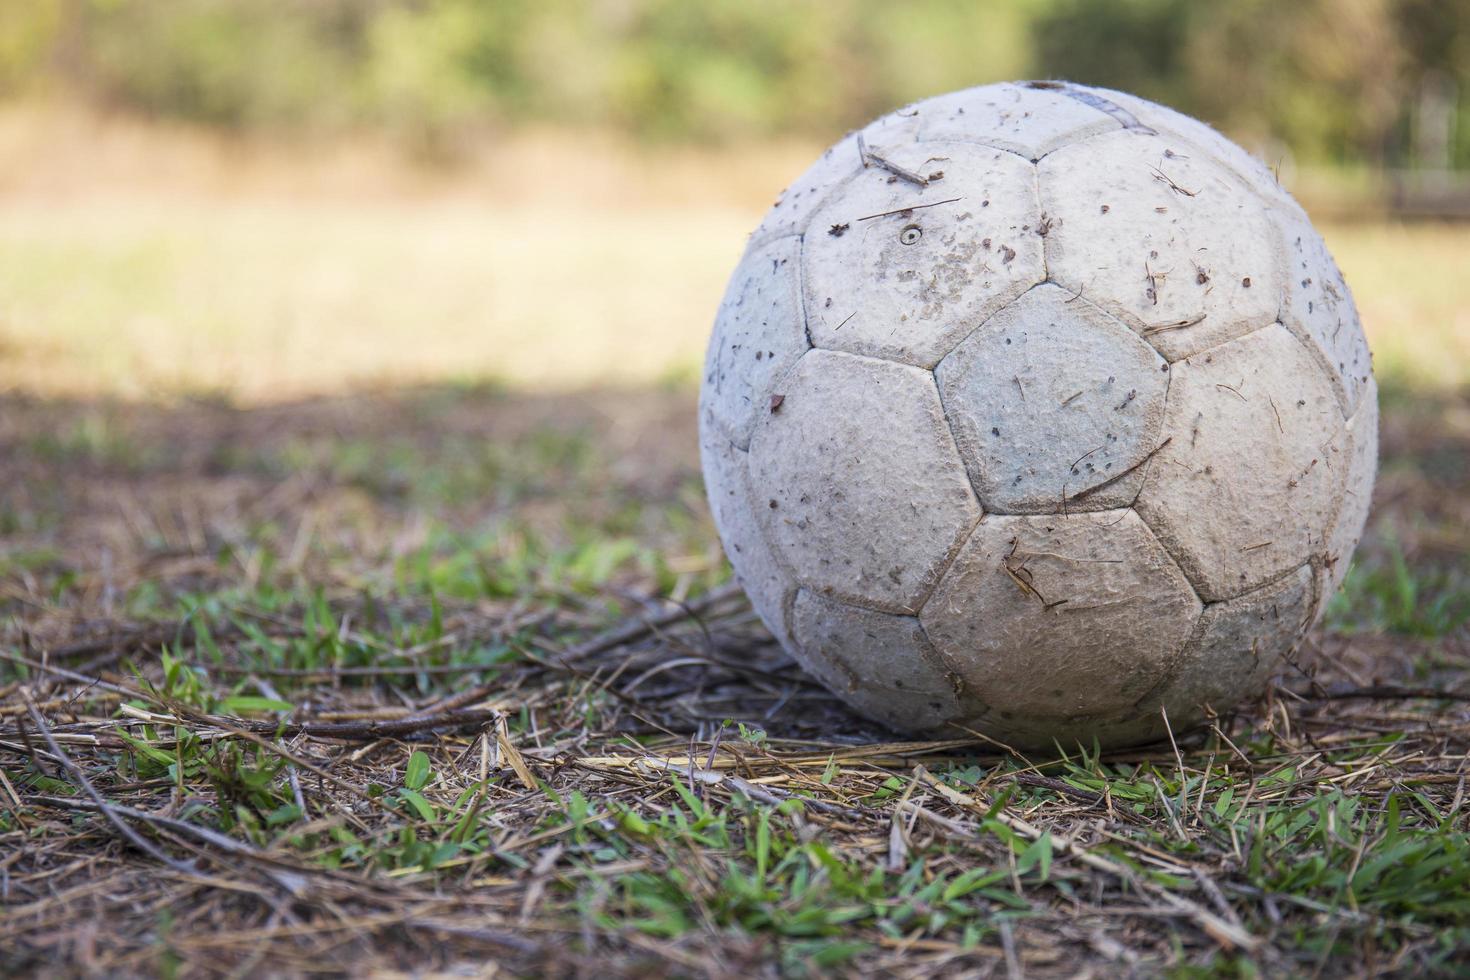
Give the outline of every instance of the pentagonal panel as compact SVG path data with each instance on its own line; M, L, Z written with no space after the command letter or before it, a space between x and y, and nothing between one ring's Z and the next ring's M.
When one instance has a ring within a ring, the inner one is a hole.
M720 307L706 356L704 383L701 388L702 407L740 448L748 448L750 432L763 411L768 411L773 384L785 374L808 347L800 299L800 238L786 236L749 251L733 273Z
M1365 336L1349 289L1322 239L1303 214L1294 210L1279 214L1289 258L1286 303L1282 318L1288 328L1316 348L1329 371L1344 415L1355 413L1372 376L1371 360Z
M921 187L874 163L825 200L802 244L809 328L814 345L931 367L982 319L1044 278L1041 216L1036 203L1034 166L1013 154L973 144L934 142L894 147L884 159L913 173L943 172L943 177Z
M1171 361L1232 339L1275 320L1283 293L1285 261L1279 234L1269 220L1265 205L1232 173L1208 157L1180 154L1166 138L1125 130L1059 149L1040 163L1042 207L1051 222L1046 241L1050 278L1125 320Z
M1348 462L1346 428L1327 378L1306 348L1279 323L1173 365L1163 434L1166 442L1151 462L1136 508L1184 568L1201 595L1208 601L1227 599L1278 578L1323 551L1325 534L1336 515Z
M1346 575L1354 552L1361 538L1371 506L1378 459L1378 416L1376 384L1371 376L1356 412L1348 424L1348 438L1351 449L1340 508L1327 539L1327 547L1322 563L1326 580L1323 590L1323 602L1335 594Z
M751 484L759 513L779 554L797 575L801 584L817 592L894 612L913 612L980 512L944 418L931 375L914 367L815 349L801 359L753 436L750 454Z
M1097 510L1130 505L1143 481L1142 463L1158 442L1168 384L1168 363L1121 322L1051 284L1036 287L989 319L939 364L936 374L945 408L973 483L987 511L1009 513Z
M932 98L917 104L920 140L978 141L1013 152L1033 161L1067 143L1118 128L1120 123L1105 113L1065 94L1050 83L1006 83L977 87Z
M1190 634L1201 605L1181 572L1135 513L1125 510L1070 516L988 516L979 524L920 615L930 640L977 698L996 705L998 716L1055 720L1122 713L1157 685Z
M804 589L798 592L793 609L792 626L797 655L804 667L861 712L899 730L913 731L937 728L965 712L957 696L957 681L946 674L942 661L925 636L917 618L879 612L828 599Z
M1200 722L1211 711L1226 713L1246 698L1259 695L1270 678L1307 630L1316 605L1311 567L1305 565L1280 579L1232 600L1206 605L1195 634L1185 649L1176 676L1155 699L1166 707L1172 726L1176 731Z
M757 247L773 237L806 234L815 210L837 185L863 169L863 159L858 136L867 149L882 155L888 148L911 143L920 121L911 106L879 118L862 129L848 134L831 147L783 191L751 237L751 247Z
M1241 178L1274 207L1285 207L1292 211L1300 210L1267 164L1204 122L1179 113L1167 107L1130 94L1109 89L1074 85L1073 88L1103 98L1129 112L1141 125L1151 129L1167 140L1177 154L1188 155L1195 150L1209 155Z
M748 595L755 610L772 634L786 646L791 647L786 608L794 595L794 581L778 564L755 515L747 474L747 455L721 434L702 413L700 428L701 461L708 497L725 552L738 580Z

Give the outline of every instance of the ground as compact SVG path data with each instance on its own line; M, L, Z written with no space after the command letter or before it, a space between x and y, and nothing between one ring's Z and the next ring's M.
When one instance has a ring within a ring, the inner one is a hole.
M823 972L1037 976L1455 973L1470 943L1470 842L1463 798L1470 727L1470 311L1466 230L1447 226L1332 225L1326 233L1359 297L1383 384L1383 462L1368 533L1342 595L1263 701L1165 744L1102 756L1083 745L1022 758L975 740L912 743L851 715L782 656L728 580L697 472L692 378L721 286L769 190L813 148L715 161L536 141L463 178L387 179L366 158L280 159L95 121L0 118L0 701L0 974L13 975L491 974L772 976Z
M0 961L6 971L189 975L501 969L558 974L764 974L851 970L1115 975L1119 970L1351 974L1448 970L1470 944L1470 844L1464 814L1470 598L1470 399L1386 387L1383 466L1369 538L1329 618L1264 702L1168 745L1100 757L1083 747L1022 759L970 741L910 743L851 716L782 657L729 585L700 494L689 390L602 390L555 398L472 386L429 387L243 409L209 401L151 405L7 398L0 406L6 631L0 705Z

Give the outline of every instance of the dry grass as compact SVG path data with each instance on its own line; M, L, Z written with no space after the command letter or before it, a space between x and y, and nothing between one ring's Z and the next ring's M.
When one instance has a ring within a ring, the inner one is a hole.
M1465 715L1439 692L1354 684L1353 672L1385 668L1339 642L1330 651L1347 661L1286 685L1270 703L1183 747L1058 761L999 758L970 741L895 742L852 718L772 649L728 588L671 615L649 613L574 647L550 639L576 626L558 616L529 633L522 663L460 693L391 701L327 667L290 683L316 683L313 708L253 722L233 711L200 710L153 671L140 683L52 668L8 698L0 744L31 762L13 795L11 840L30 839L7 864L10 907L0 925L15 969L46 962L114 976L180 968L189 975L316 972L324 968L462 969L481 960L561 975L804 973L839 964L907 976L976 969L1054 976L1189 964L1255 963L1271 972L1394 972L1444 963L1465 936L1451 932L1470 854L1462 835L1424 833L1457 818L1463 792ZM449 617L455 643L524 636L509 605ZM144 657L158 637L119 636L64 656ZM272 699L284 671L243 668ZM263 633L282 643L303 638L284 623L262 621ZM729 716L760 719L760 729L723 727ZM1366 855L1374 875L1355 876ZM365 677L392 684L387 669ZM1381 861L1404 861L1407 877Z
M0 516L9 531L0 598L0 969L12 973L234 975L503 970L558 975L999 974L1041 976L1172 972L1356 975L1446 971L1470 942L1470 846L1463 797L1470 726L1464 682L1470 610L1470 406L1462 400L1386 397L1385 464L1370 538L1330 618L1267 700L1167 746L1101 757L1081 749L1022 760L968 740L909 744L848 714L787 661L728 586L698 490L689 392L602 392L555 398L472 388L432 388L250 409L205 402L169 407L7 399L0 407Z
M449 173L414 169L369 145L318 147L313 153L212 141L200 136L60 115L0 116L0 282L0 387L55 394L225 393L254 403L386 382L472 377L565 388L593 382L654 380L692 374L721 291L761 201L804 164L795 152L775 146L738 160L690 151L651 153L596 138L525 136Z
M548 135L519 138L448 174L414 170L369 146L318 147L312 152L214 142L195 135L72 116L13 112L0 120L0 387L55 394L221 393L253 403L388 383L475 377L540 388L694 377L727 272L770 198L818 148L771 147L740 154L636 151L613 142ZM1381 368L1435 386L1465 382L1470 355L1470 228L1341 226L1325 229L1358 297Z
M1407 383L1433 387L1463 387L1470 383L1470 285L1462 271L1470 266L1470 225L1393 225L1369 224L1325 227L1325 238L1354 292L1380 375L1398 376Z

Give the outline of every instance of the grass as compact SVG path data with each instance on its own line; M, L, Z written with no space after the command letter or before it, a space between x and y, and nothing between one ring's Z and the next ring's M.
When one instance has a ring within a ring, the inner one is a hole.
M728 273L775 191L798 174L820 146L770 146L733 153L667 151L657 156L605 141L548 136L514 140L467 169L432 177L398 166L369 146L319 147L309 152L212 142L194 134L10 108L0 115L0 314L0 387L55 394L210 396L259 403L382 385L489 377L536 390L693 380ZM1461 226L1343 224L1323 229L1357 296L1381 373L1441 389L1465 383L1470 356L1470 285L1459 272L1470 260L1470 231Z
M848 713L778 651L728 577L701 494L687 372L755 201L739 188L709 195L709 160L575 159L589 192L514 184L573 156L534 153L472 182L411 186L355 158L280 171L282 156L219 163L215 149L179 136L138 165L125 131L97 134L90 170L1 171L0 380L0 638L0 973L185 976L469 972L569 975L1455 975L1470 949L1470 834L1464 791L1470 717L1470 441L1462 230L1352 226L1329 231L1374 332L1384 386L1381 472L1368 536L1326 619L1264 699L1168 745L1108 754L1072 744L1024 759L969 740L906 742Z
M1470 356L1470 287L1446 284L1470 257L1470 230L1463 225L1401 225L1361 224L1324 227L1324 238L1352 288L1368 335L1379 377L1401 378L1405 386L1455 389L1466 385Z
M1464 398L1385 391L1384 466L1370 535L1328 620L1266 700L1170 746L1100 756L1084 745L1023 759L965 741L905 743L853 716L788 663L729 585L699 493L689 390L610 390L560 398L462 384L245 409L212 400L178 406L9 398L3 416L8 465L0 499L15 517L4 554L0 710L0 968L198 976L339 969L456 970L490 959L516 972L626 974L1009 971L1014 975L1139 972L1192 976L1454 973L1470 945L1470 830L1465 817L1467 574Z

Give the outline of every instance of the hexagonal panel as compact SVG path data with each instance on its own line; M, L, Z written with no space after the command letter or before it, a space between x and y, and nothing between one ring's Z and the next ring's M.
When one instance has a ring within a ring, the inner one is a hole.
M1036 287L989 319L942 361L936 369L942 400L975 488L987 512L1026 513L1097 510L1130 505L1143 481L1142 463L1158 442L1168 384L1168 363L1121 322L1052 284Z
M1278 216L1289 256L1288 283L1283 321L1288 328L1316 348L1329 371L1345 417L1355 412L1372 376L1371 359L1366 340L1350 290L1320 236L1302 213L1284 212Z
M1120 127L1109 115L1072 98L1049 83L1004 83L973 88L928 99L916 105L920 120L918 140L976 141L1001 148L1034 161L1065 144Z
M1336 593L1347 573L1354 552L1361 538L1370 510L1378 460L1378 416L1376 384L1370 376L1367 388L1353 417L1348 422L1348 439L1351 447L1343 494L1338 514L1328 535L1322 570L1326 580L1323 586L1323 602Z
M1104 88L1073 85L1075 89L1089 92L1106 99L1131 113L1138 121L1169 141L1176 153L1188 155L1192 149L1207 154L1232 171L1273 206L1286 206L1295 211L1300 211L1270 167L1261 159L1237 144L1206 123L1178 112L1166 106L1146 100L1131 94Z
M774 411L770 411L754 433L750 453L751 488L770 540L803 585L819 593L898 613L914 612L980 512L944 418L931 374L917 368L841 353L813 349L798 362Z
M700 428L701 461L711 507L725 552L738 580L752 602L752 606L773 635L789 649L788 606L796 587L790 575L780 567L755 515L747 474L747 454L739 449L702 416Z
M748 252L732 275L716 319L705 361L705 380L701 390L702 407L740 448L748 448L750 432L762 413L769 410L769 399L775 383L785 374L808 347L800 297L800 238L782 237Z
M1325 535L1338 508L1348 462L1346 428L1330 385L1310 352L1280 324L1273 325L1173 365L1163 434L1167 442L1151 462L1136 507L1208 602L1227 599L1272 581L1323 551Z
M1041 217L1036 203L1034 166L1013 154L973 144L934 142L894 147L885 159L912 172L943 172L944 176L921 188L873 164L824 200L803 243L806 307L814 345L932 368L976 324L1044 278Z
M773 237L806 234L813 214L821 203L839 184L863 169L858 139L860 133L868 149L883 153L887 148L911 143L920 122L912 107L906 107L877 119L862 129L849 133L829 148L782 192L751 237L750 247L757 247Z
M919 616L931 641L978 699L994 703L1000 716L1057 720L1129 712L1137 701L1158 684L1189 636L1201 606L1185 577L1135 513L1125 510L1070 516L988 516L979 524Z
M1051 223L1046 242L1049 277L1123 319L1171 361L1230 340L1275 320L1283 295L1285 260L1280 238L1263 203L1237 176L1208 157L1179 154L1168 139L1125 130L1060 149L1040 162L1042 207Z
M931 730L965 713L957 694L957 681L950 676L915 618L879 612L828 599L804 589L798 592L793 609L792 626L797 655L804 667L861 712L901 731Z
M1161 702L1168 711L1171 725L1177 732L1209 715L1206 706L1219 714L1229 711L1247 698L1259 695L1272 675L1308 629L1316 604L1311 567L1303 566L1280 579L1232 600L1206 605L1194 636L1184 650L1175 678L1149 702Z

